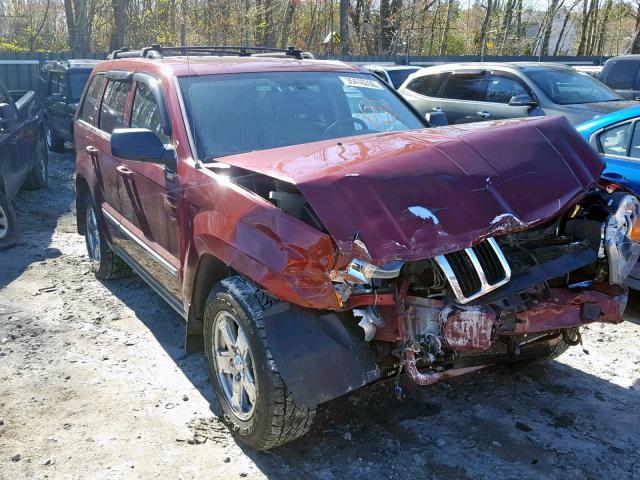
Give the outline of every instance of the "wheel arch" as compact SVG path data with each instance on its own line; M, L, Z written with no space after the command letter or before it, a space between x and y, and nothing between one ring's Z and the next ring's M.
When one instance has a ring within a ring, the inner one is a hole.
M204 349L203 340L203 321L206 304L209 293L215 284L227 277L236 273L222 261L210 253L203 253L199 258L191 287L191 304L188 313L185 340L185 350L187 354L193 353Z

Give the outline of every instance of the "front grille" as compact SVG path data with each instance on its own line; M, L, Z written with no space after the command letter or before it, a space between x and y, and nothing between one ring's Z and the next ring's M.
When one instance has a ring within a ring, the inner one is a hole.
M442 270L459 302L464 304L501 286L509 281L511 274L511 269L500 248L492 237L481 242L476 246L436 257L436 261Z

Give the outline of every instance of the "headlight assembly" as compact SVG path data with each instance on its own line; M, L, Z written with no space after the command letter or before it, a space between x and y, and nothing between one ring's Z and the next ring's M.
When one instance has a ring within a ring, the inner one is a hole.
M640 254L640 203L634 196L627 194L612 195L614 213L610 215L604 227L604 245L609 263L609 283L617 285L621 285L634 267Z

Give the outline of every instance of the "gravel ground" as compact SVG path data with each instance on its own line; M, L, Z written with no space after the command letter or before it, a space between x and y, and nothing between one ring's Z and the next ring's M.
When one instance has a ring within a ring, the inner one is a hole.
M95 479L161 478L166 479L217 478L355 479L422 478L433 479L561 479L640 478L640 314L640 299L633 295L625 323L615 326L597 324L584 329L584 346L588 354L576 346L556 361L526 369L494 368L421 390L405 382L408 396L403 402L393 399L390 386L378 385L326 404L313 431L299 442L264 454L241 448L218 419L220 409L209 384L202 354L186 357L182 347L184 323L137 277L101 283L90 272L83 239L75 233L73 155L50 155L50 188L44 191L19 193L16 204L22 231L18 246L0 254L0 479L78 478Z

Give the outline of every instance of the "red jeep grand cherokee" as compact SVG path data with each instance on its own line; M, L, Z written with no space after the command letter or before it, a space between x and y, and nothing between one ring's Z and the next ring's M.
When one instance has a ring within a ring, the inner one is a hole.
M592 322L620 322L627 296L623 281L638 259L640 231L639 204L635 197L598 181L604 164L563 117L485 123L432 129L389 87L362 69L342 63L300 60L295 49L277 58L234 47L163 48L156 46L139 51L118 51L94 69L75 122L78 224L98 279L111 279L133 269L185 319L188 351L204 344L211 380L228 422L246 445L265 450L300 437L308 430L318 405L372 382L398 378L402 371L419 384L426 385L492 364L549 358L580 342L579 326Z

